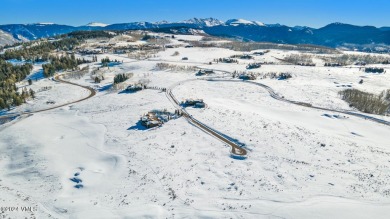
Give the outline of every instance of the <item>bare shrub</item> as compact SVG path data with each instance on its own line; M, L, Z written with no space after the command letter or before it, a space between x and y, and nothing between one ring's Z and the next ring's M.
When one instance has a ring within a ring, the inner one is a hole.
M371 113L380 115L384 115L385 113L389 112L390 102L390 90L383 91L380 95L376 95L371 93L365 92L355 89L348 89L339 92L343 100L350 104L350 107L354 107L359 110L366 113Z
M257 79L268 79L266 78L273 79L283 79L283 80L287 79L292 78L292 74L288 72L274 72L260 73L248 71L234 71L232 75L233 78L239 78L241 74L242 75L248 75L252 78Z
M379 68L371 67L367 67L369 68L365 68L364 71L367 73L383 73L385 72L384 68Z
M114 91L120 90L124 90L129 84L129 83L130 82L126 81L134 76L134 73L126 73L122 74L118 74L121 75L126 79L123 81L116 79L116 81L115 82L115 78L114 77L114 82L112 88L110 88ZM118 75L116 75L116 77L117 78Z
M189 43L194 47L208 48L213 47L219 47L218 44L212 42L202 41L184 41Z
M385 55L374 55L366 54L368 55L348 54L342 54L344 55L324 56L317 56L316 58L322 59L324 61L328 63L338 63L342 65L346 65L359 64L361 65L361 63L368 64L388 64L390 59L390 57Z
M217 63L237 63L237 64L239 63L237 59L229 58L220 58L212 60Z
M257 42L227 42L229 43L224 43L218 44L218 48L219 47L225 48L237 51L242 51L263 50L273 49L286 50L303 51L315 53L320 54L337 54L340 52L336 50L331 48L321 46L309 45L303 45L305 44L300 45L278 44L273 43Z
M382 91L379 96L379 98L380 98L382 99L390 102L390 89L389 89Z
M155 38L151 38L147 40L148 43L152 43L158 45L163 46L163 45L171 43L171 40L170 39L162 38L157 38L153 37Z
M75 79L79 79L81 78L88 73L89 73L89 65L86 66L81 69L73 71L71 71L65 74L65 76L63 76L67 79L71 79L69 78Z
M217 41L221 40L221 38L210 36L205 36L200 40L203 41Z
M142 50L140 51L134 51L130 53L128 53L128 58L139 60L143 60L145 59L158 57L156 55L157 52L158 54L159 50L150 50L144 51L146 50Z
M286 56L283 60L290 63L298 65L314 65L313 59L313 55L305 54L292 54L287 56Z
M195 66L180 65L165 63L157 63L154 68L156 70L161 70L159 71L168 70L176 72L193 72L197 70L198 68Z

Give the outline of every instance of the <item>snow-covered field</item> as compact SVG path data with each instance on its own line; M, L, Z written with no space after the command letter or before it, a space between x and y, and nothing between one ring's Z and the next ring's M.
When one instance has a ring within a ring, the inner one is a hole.
M21 117L0 127L0 207L19 206L19 211L0 211L0 216L7 218L290 218L387 218L390 213L390 127L347 115L297 106L271 98L267 91L258 86L239 82L223 82L196 80L195 72L156 71L154 66L159 62L231 71L244 71L247 64L254 61L242 61L238 64L206 64L214 59L243 53L219 48L189 48L179 47L160 52L152 59L139 61L130 59L123 55L103 54L98 59L108 56L124 62L105 71L105 77L96 96L84 101L49 111ZM262 79L257 80L271 87L284 98L300 101L327 108L353 110L336 93L344 88L337 85L350 85L361 90L377 93L389 88L390 74L369 75L353 68L306 67L276 64L263 66L252 71L261 73L274 72L290 72L294 77L288 80ZM208 106L204 109L186 108L190 114L202 122L245 145L249 156L244 160L232 159L229 147L181 118L169 121L161 127L146 130L138 122L142 114L154 109L166 109L172 112L176 110L163 91L148 89L133 93L125 93L108 88L115 74L131 72L135 75L127 81L150 80L149 86L166 88L176 84L172 91L179 101L189 98L202 98ZM50 90L37 92L37 98L13 110L16 111L38 110L47 107L47 100L53 100L58 104L70 102L88 96L89 92L83 88L42 79L30 86L35 90L50 86ZM277 61L273 57L280 57L291 52L273 50L264 56L255 57L258 61ZM70 79L76 83L95 87L88 74L80 79ZM177 39L198 40L202 37L177 36ZM34 207L31 212L22 212L20 206ZM389 117L375 116L389 121ZM171 56L177 50L180 56ZM364 84L357 83L363 77ZM180 60L186 56L190 60Z

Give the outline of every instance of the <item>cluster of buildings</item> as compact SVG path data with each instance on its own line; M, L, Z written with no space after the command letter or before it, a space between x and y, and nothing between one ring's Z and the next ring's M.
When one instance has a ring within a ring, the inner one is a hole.
M92 49L80 49L77 51L79 54L86 55L91 55L102 54L106 51L103 49L99 48L96 48Z
M113 43L111 43L107 44L107 43L103 45L97 45L93 46L90 48L80 48L76 51L80 54L85 55L90 55L103 54L109 52L111 52L115 54L124 54L135 51L141 51L158 50L162 50L163 46L156 44L151 44L153 43L148 44L134 45L124 45ZM166 46L166 48L172 48L167 46Z
M218 62L225 63L238 63L237 59L229 58L221 58L217 59L214 59L214 62L220 63Z
M254 52L253 55L255 55L260 56L266 54L263 52Z
M126 90L128 92L134 92L139 91L145 89L145 85L144 85L140 83L135 83L137 84L132 84L127 87Z
M365 66L367 63L363 61L358 61L354 63L354 65L361 66Z
M238 58L243 59L253 59L253 56L246 54L243 55Z
M385 72L384 68L369 67L368 67L363 70L367 73L383 73Z
M248 59L253 59L255 58L251 55L247 54L242 54L244 55L232 55L231 58Z
M339 63L325 63L325 65L323 66L328 67L339 67L343 65Z
M286 80L293 77L292 76L290 73L280 73L279 76L279 80Z
M238 75L239 80L240 79L245 80L255 80L257 79L257 75L253 73L247 73L245 72Z
M140 121L141 125L148 129L150 128L162 126L165 123L173 119L176 119L183 115L183 114L182 110L178 109L180 110L175 110L174 114L165 110L153 110L148 112L142 116L141 115ZM185 107L190 106L197 108L204 108L207 106L206 105L202 99L186 99L181 105Z
M314 63L304 62L301 62L297 63L297 65L304 66L316 66L316 64Z
M162 111L158 110L154 110L152 111L151 111L142 116L140 119L141 124L147 128L151 128L155 127L160 126L165 123L172 119L174 119L178 117L179 116L178 113L172 114L171 113L166 111L167 110Z

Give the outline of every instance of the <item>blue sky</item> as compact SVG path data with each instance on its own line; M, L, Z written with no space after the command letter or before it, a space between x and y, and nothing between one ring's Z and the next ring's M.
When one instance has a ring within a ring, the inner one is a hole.
M122 23L136 21L158 21L162 20L173 21L179 21L195 17L212 17L224 20L232 18L241 18L260 21L266 23L279 23L292 26L301 25L315 27L320 27L333 22L341 22L359 25L390 26L390 0L135 0L12 0L0 0L0 24L21 23L52 22L61 24L82 25L94 21L106 23Z

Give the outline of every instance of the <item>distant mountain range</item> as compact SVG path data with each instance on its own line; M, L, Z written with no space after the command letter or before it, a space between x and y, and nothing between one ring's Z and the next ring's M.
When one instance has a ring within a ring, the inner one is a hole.
M204 19L196 18L191 19L179 22L169 22L165 21L155 22L138 22L111 24L109 25L101 23L90 23L86 25L77 27L73 26L48 23L24 24L16 24L0 25L0 44L7 44L18 41L32 40L44 37L50 37L75 31L86 30L132 30L139 29L143 30L152 29L156 30L160 29L175 28L199 29L210 35L234 38L246 41L262 41L279 43L298 44L313 44L334 47L342 46L346 44L355 44L359 45L368 44L385 44L390 45L390 27L358 26L340 23L333 23L318 29L309 27L301 26L290 27L285 25L277 24L267 24L257 21L250 21L242 19L231 19L224 22L214 18L206 18ZM198 31L188 31L188 33L200 32Z

